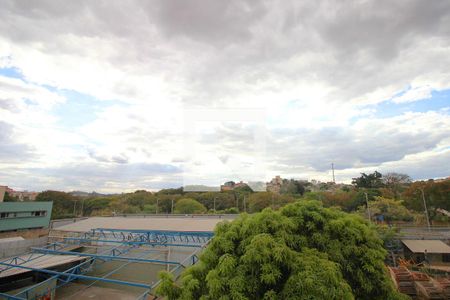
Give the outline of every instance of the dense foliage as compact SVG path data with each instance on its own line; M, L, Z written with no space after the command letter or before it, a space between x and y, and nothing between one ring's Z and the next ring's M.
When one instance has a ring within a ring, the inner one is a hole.
M5 192L3 201L6 202L15 202L20 201L16 198L18 197L12 197L11 194L10 196L8 192Z
M370 210L371 219L373 220L384 221L388 223L395 221L414 221L415 214L406 208L403 204L401 200L390 199L382 197L375 197L375 199L369 202L369 209L367 209L367 206L361 206L358 210L359 213L363 215L367 217Z
M317 201L299 201L288 205L278 211L267 209L260 213L249 215L245 214L233 222L219 224L216 229L215 237L202 254L198 263L186 270L181 277L181 283L176 283L168 273L161 273L162 283L157 291L171 299L353 299L402 299L401 295L396 292L387 276L383 261L386 255L383 245L374 228L361 218L335 209L325 208Z
M252 213L261 211L266 208L277 209L287 204L302 200L318 200L326 207L335 207L347 212L354 212L367 213L367 200L374 203L373 220L393 222L415 221L418 225L426 225L423 197L426 201L431 223L448 221L449 217L437 212L438 208L450 211L450 179L412 182L408 175L396 173L388 173L384 175L378 172L367 175L363 173L361 177L355 178L353 185L349 185L329 183L310 183L303 181L284 179L279 194L268 192L254 192L247 186L238 187L232 190L219 192L214 191L204 192L184 192L182 188L174 189L167 189L156 192L138 190L134 192L110 195L104 195L96 193L45 191L38 196L38 201L54 201L54 210L52 218L60 218L78 216L91 216L119 214L138 214L203 213L234 214L244 212ZM192 206L177 210L177 203L185 197L196 201L190 202ZM376 211L379 197L383 197L383 202L396 201L391 203L398 211L388 212L390 204L380 204L380 210ZM5 195L5 201L14 201L19 200Z
M189 198L185 198L177 201L175 207L175 213L182 214L198 214L205 213L206 211L206 207L197 201L193 199Z
M54 191L48 190L50 191L45 191L38 194L35 201L53 201L52 218L60 218L69 217L73 216L73 213L76 208L76 204L75 200L78 198L70 194L63 192L58 191Z

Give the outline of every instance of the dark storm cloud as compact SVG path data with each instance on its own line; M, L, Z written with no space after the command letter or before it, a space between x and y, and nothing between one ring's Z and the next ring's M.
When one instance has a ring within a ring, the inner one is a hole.
M402 161L407 155L418 154L434 149L448 138L448 122L443 121L441 116L434 114L422 116L415 114L410 114L399 117L381 120L368 120L361 124L345 127L337 127L290 129L273 129L268 131L266 136L258 137L265 139L266 149L258 149L251 126L223 124L211 132L201 137L198 142L211 147L215 153L221 154L225 157L243 153L255 155L265 150L265 156L268 163L280 171L292 169L292 167L311 168L316 171L322 172L328 170L333 161L337 170L376 166L389 162ZM418 124L426 124L430 127L419 128ZM442 171L446 166L440 166Z
M269 148L272 153L278 153L276 162L281 165L289 166L294 165L307 165L318 171L325 171L329 169L333 161L337 169L342 169L375 166L386 162L399 161L409 154L417 154L435 148L446 136L445 132L434 133L429 131L415 133L411 132L401 132L394 130L376 129L372 132L368 131L358 132L343 128L322 128L324 129L312 130L305 129L299 130L278 131L273 134L283 138L281 143L276 141Z
M182 172L179 168L173 165L168 164L146 163L111 164L81 163L75 163L67 165L60 168L54 168L38 169L34 170L48 175L57 176L78 177L96 177L106 179L113 179L111 180L122 178L135 179L144 176L154 176L160 174L176 174Z
M59 167L37 168L30 168L26 169L27 174L45 179L59 188L72 187L81 187L95 189L112 188L107 184L111 184L119 190L121 190L136 186L143 188L159 188L155 185L164 185L164 182L181 182L181 171L178 167L168 164L146 163L132 163L124 164L120 163L114 164L106 163L71 163ZM163 180L155 180L160 177Z
M63 3L55 0L43 1L2 1L0 5L0 32L14 42L41 42L40 47L51 53L89 55L86 51L67 40L68 35L99 38L99 44L111 42L117 50L118 54L111 54L105 59L128 72L138 71L162 73L169 78L185 85L185 93L180 96L189 103L205 104L220 101L225 97L238 96L244 90L251 92L256 87L267 81L293 82L307 78L336 87L336 92L328 98L332 101L345 101L390 85L406 86L415 76L426 75L430 70L435 73L446 72L445 66L450 59L440 53L428 52L427 66L422 64L421 57L407 65L401 63L406 52L423 47L420 43L426 40L431 42L426 46L449 46L450 2L445 0L425 1L418 0L400 1L217 1L185 0L153 1L84 1ZM117 93L136 98L138 88L128 83L117 86ZM313 63L290 64L290 59L319 54L323 57L316 57ZM399 64L394 71L388 68L391 63Z
M7 182L11 186L25 187L30 190L34 190L39 191L47 189L70 190L81 188L88 191L93 190L97 191L101 190L121 192L126 189L158 189L182 185L181 171L178 167L167 164L136 163L124 164L75 163L74 163L63 165L59 167L39 168L10 168L7 173L0 169L0 182Z
M435 178L443 178L449 176L449 171L448 167L450 160L450 151L448 150L442 153L437 153L434 155L420 159L412 160L404 163L402 162L391 165L388 164L379 169L384 173L393 172L397 172L404 173L410 175L413 179L417 180Z
M185 1L181 0L169 1L160 0L148 3L148 11L152 19L155 19L161 30L168 36L180 36L200 41L209 44L216 44L224 46L235 43L244 42L252 38L250 27L262 17L264 16L266 9L262 2L248 1L211 1L193 0Z

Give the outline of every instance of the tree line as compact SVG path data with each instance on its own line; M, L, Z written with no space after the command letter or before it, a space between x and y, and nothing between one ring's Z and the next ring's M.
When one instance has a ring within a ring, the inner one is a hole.
M203 214L208 213L229 214L245 212L252 213L258 212L268 207L277 209L287 204L303 200L318 200L326 207L335 207L347 212L354 212L365 214L370 210L372 217L390 221L401 220L405 221L420 220L424 210L423 197L427 203L429 215L432 221L446 221L447 217L437 212L437 208L450 210L450 179L444 180L413 181L405 174L390 173L384 175L378 172L368 174L363 173L358 177L354 178L351 185L336 185L332 183L324 183L314 186L309 182L290 180L283 180L283 184L279 194L268 192L254 192L247 186L237 188L231 191L215 192L184 192L182 188L170 189L165 189L155 192L140 190L130 193L111 195L104 195L96 194L82 197L69 193L58 191L44 191L37 196L37 201L54 201L52 218L64 218L78 216L94 216L118 214L169 214L173 213L182 214Z

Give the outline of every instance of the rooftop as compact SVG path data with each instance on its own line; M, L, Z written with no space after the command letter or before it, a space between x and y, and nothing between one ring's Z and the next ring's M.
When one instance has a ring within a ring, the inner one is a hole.
M407 247L414 253L424 253L426 249L427 254L428 253L441 253L450 254L450 246L439 240L402 240L402 243Z

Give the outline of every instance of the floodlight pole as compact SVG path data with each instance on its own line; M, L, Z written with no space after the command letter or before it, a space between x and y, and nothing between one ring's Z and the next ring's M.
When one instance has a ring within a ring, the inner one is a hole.
M426 219L427 221L428 231L431 231L431 227L429 217L428 211L425 198L424 192L423 188L420 188L422 196L422 198L424 206Z

